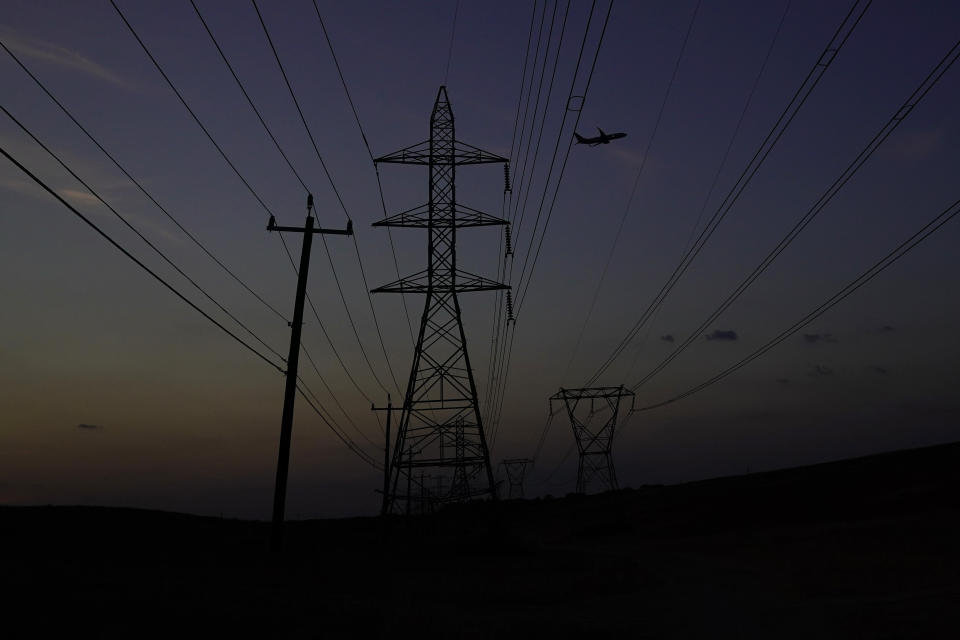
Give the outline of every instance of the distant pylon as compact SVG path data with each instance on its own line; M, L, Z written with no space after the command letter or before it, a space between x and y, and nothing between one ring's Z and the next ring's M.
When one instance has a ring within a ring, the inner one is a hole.
M524 480L528 465L532 464L534 460L527 458L522 458L518 459L508 459L502 460L500 464L504 469L508 484L508 499L524 498Z
M479 409L474 378L468 356L457 293L509 289L505 285L456 268L456 228L507 224L506 221L455 202L455 167L461 165L504 162L508 160L454 139L454 119L445 87L440 87L432 112L429 140L375 159L376 163L399 163L429 166L429 203L382 219L373 226L410 227L428 229L428 269L378 288L372 292L424 293L426 299L391 463L391 483L383 508L384 513L410 512L410 502L434 505L483 497L496 498L494 480ZM435 484L427 488L417 472L429 467ZM449 480L436 480L439 475Z
M603 490L615 490L619 488L612 457L612 447L621 399L627 397L631 397L631 411L634 393L621 386L571 389L561 388L558 393L550 398L552 414L553 401L563 401L569 417L579 453L579 460L576 493L586 493L590 486L599 484ZM580 402L589 400L589 409ZM603 422L597 425L597 415ZM599 400L601 405L599 410L596 405Z

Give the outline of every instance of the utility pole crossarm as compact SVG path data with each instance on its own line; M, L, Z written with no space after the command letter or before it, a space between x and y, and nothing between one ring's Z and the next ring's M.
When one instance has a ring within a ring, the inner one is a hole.
M326 235L353 235L352 221L348 220L347 225L345 229L332 229L320 227L311 228L310 233L318 233ZM306 227L300 227L280 226L276 225L272 215L267 227L268 231L305 233Z

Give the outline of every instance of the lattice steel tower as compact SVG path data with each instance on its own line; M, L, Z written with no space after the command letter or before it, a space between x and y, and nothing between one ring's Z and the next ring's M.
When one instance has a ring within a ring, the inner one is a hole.
M524 483L527 470L533 464L533 460L528 458L522 458L518 459L508 459L502 460L500 464L504 470L508 485L508 495L509 499L521 499L525 497L524 492Z
M576 493L585 493L590 485L598 483L606 490L615 490L619 488L612 457L612 446L621 400L627 397L631 398L631 412L634 393L621 386L571 389L561 388L558 393L551 397L551 415L553 411L553 401L562 401L567 411L579 453L579 460ZM580 405L585 401L589 401L589 405ZM583 406L589 406L588 411L584 410ZM598 400L600 404L599 410L597 406Z
M460 164L507 163L507 159L455 140L453 115L445 87L440 87L431 115L429 140L375 159L377 163L423 164L429 168L429 203L377 221L374 226L427 228L428 232L428 269L373 290L373 292L421 293L427 295L391 462L391 481L383 507L384 513L419 511L447 502L461 501L483 496L496 497L493 474L479 409L476 387L468 356L458 297L458 293L507 289L505 285L456 268L456 236L457 228L508 224L503 220L455 202L455 170ZM432 467L431 477L446 476L449 480L426 488L414 471Z

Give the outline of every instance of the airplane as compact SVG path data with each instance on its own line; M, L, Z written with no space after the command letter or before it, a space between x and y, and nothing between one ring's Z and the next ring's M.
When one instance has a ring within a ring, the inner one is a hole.
M618 139L626 137L626 133L614 133L608 134L598 127L597 126L600 135L596 137L588 138L582 136L576 133L574 133L578 144L587 144L591 146L595 146L601 144L608 144L612 140Z

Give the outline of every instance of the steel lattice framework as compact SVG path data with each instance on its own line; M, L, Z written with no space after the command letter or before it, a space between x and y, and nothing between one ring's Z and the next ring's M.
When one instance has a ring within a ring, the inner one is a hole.
M456 203L455 172L458 165L506 163L507 159L455 140L453 114L445 87L440 87L432 112L429 140L375 159L376 163L422 164L429 168L429 203L385 218L373 226L426 228L428 232L428 269L377 288L373 292L423 293L426 297L419 333L391 461L390 483L383 509L385 513L410 512L414 502L419 513L438 504L495 495L495 486L477 398L476 388L467 350L457 293L509 289L505 285L456 268L456 228L508 224L504 220ZM431 477L437 481L435 487L425 487L414 472L432 467ZM449 478L449 482L438 481L438 476Z
M631 412L633 408L634 392L621 387L599 387L572 389L561 388L550 400L552 414L554 401L563 401L569 418L579 453L579 460L576 493L585 493L591 484L598 482L607 490L615 490L619 488L612 457L612 446L621 400L626 397L631 398ZM598 414L606 416L606 420L598 425L592 424ZM589 407L584 417L583 401L589 401ZM601 406L597 409L598 400Z
M508 485L508 495L509 499L521 499L525 497L524 492L524 482L528 466L533 464L533 460L528 458L520 458L516 459L508 459L502 460L500 464L504 469Z

